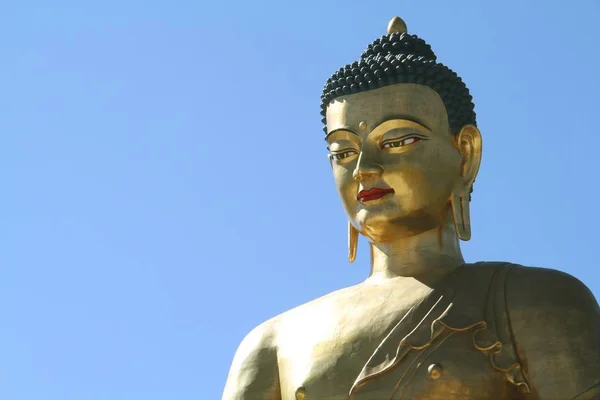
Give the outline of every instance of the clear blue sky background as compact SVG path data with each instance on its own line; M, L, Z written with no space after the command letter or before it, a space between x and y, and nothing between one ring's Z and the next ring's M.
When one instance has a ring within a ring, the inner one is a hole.
M219 400L234 351L246 333L260 322L311 299L365 279L369 267L364 242L355 265L346 262L346 221L333 186L320 124L319 97L323 83L335 69L357 58L369 42L384 33L389 18L397 14L406 19L409 29L431 43L440 60L461 74L475 97L478 120L484 139L484 159L473 197L473 239L462 247L468 261L502 260L563 270L581 279L599 296L599 184L600 4L597 0L559 1L310 1L306 2L98 1L3 1L0 6L0 180L2 184L0 238L0 398L8 400Z

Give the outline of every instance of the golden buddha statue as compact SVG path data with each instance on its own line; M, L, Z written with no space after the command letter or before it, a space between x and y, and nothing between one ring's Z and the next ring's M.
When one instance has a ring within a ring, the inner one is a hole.
M370 275L363 283L337 291L300 306L263 323L246 336L235 355L223 396L223 400L341 400L426 399L430 400L531 399L600 399L600 310L594 297L582 282L563 272L499 262L464 263L458 240L470 240L470 195L480 164L483 141L476 125L473 100L461 78L437 60L430 46L421 39L407 33L404 22L396 17L388 25L388 34L371 43L358 61L339 69L325 84L321 106L333 176L349 221L349 260L354 261L359 233L370 241L372 265Z

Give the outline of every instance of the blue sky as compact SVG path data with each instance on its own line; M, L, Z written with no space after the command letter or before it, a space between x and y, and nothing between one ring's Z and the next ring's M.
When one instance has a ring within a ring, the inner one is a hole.
M596 1L467 1L289 2L108 1L4 1L0 6L0 124L1 240L0 266L0 398L14 400L219 399L236 346L253 326L290 308L365 278L368 270L367 248L362 242L355 265L346 262L346 221L333 185L320 124L319 97L324 80L341 65L354 61L374 38L382 35L391 16L401 15L410 29L431 44L439 60L458 72L472 90L485 150L472 204L473 239L462 247L467 261L502 260L563 270L583 280L599 298L598 231L599 74L600 4Z

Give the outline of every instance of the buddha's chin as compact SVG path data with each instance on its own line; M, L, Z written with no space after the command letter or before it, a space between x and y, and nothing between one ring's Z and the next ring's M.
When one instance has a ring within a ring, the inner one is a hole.
M418 211L410 213L389 212L377 213L371 213L365 210L361 210L357 216L357 224L360 228L360 232L376 243L384 243L393 241L401 238L405 238L415 236L427 231L437 228L442 222L439 217L437 218L423 211Z

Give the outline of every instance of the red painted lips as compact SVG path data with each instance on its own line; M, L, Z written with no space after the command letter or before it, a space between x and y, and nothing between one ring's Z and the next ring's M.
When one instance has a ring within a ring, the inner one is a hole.
M387 189L373 188L368 190L361 190L358 194L357 198L362 202L372 201L380 198L390 193L394 193L394 189Z

